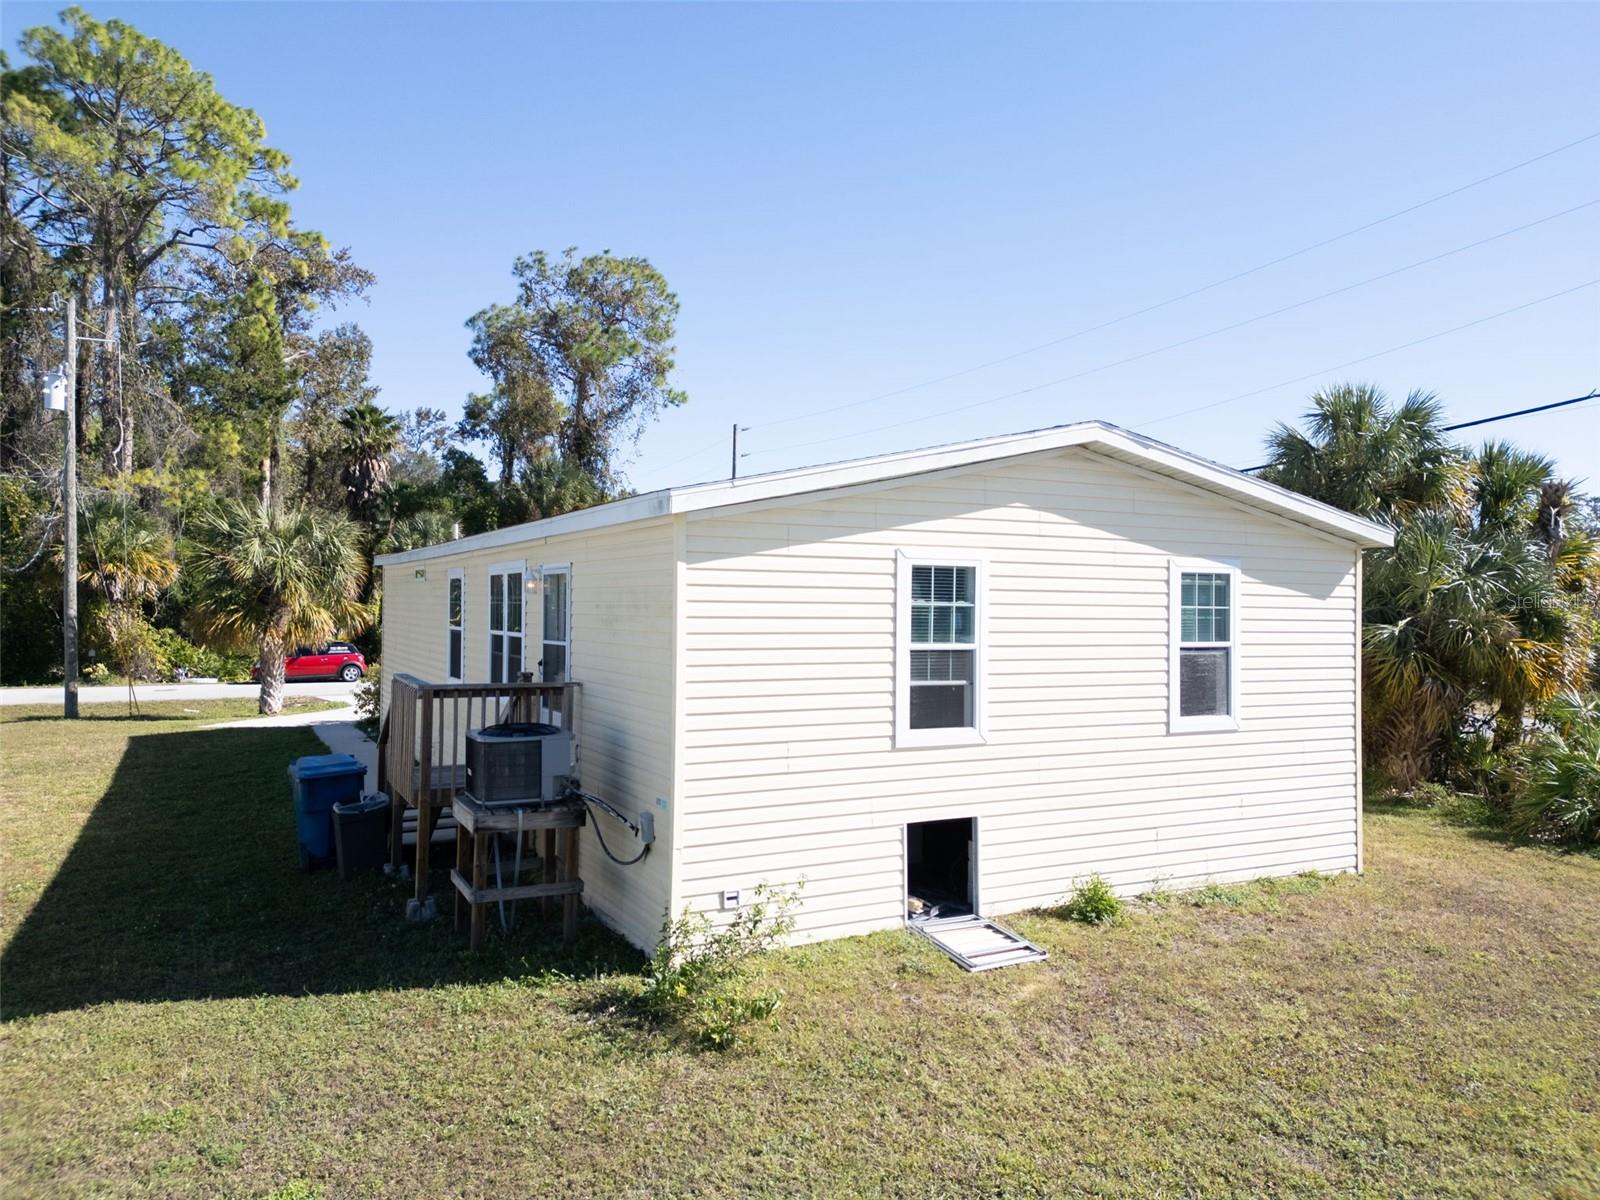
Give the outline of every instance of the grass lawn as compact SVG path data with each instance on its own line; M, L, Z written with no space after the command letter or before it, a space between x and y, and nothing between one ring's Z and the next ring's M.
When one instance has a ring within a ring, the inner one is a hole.
M540 923L471 956L445 923L412 928L399 919L404 892L381 876L350 884L296 870L285 764L320 745L303 729L199 730L225 708L202 703L128 720L100 711L74 726L15 710L2 714L4 943L0 972L0 1190L7 1196L475 1197L988 1196L1600 1196L1600 859L1510 846L1423 812L1369 812L1367 876L1211 891L1203 905L1168 901L1107 930L1033 914L1014 923L1052 953L1046 965L970 977L903 932L784 952L763 968L788 994L778 1023L728 1055L689 1047L631 1018L640 960L596 925L569 951Z

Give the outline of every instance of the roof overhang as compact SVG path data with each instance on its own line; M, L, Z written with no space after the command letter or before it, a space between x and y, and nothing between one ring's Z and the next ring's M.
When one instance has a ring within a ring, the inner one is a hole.
M1393 545L1394 533L1390 528L1119 427L1094 421L836 463L660 490L552 518L509 527L437 545L376 557L376 566L388 566L493 548L502 545L597 530L665 516L731 507L866 485L1072 447L1083 447L1305 525L1367 549Z

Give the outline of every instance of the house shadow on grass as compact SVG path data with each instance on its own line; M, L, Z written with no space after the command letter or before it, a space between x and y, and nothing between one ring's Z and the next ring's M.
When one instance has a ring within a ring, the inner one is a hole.
M307 874L299 868L287 764L301 754L322 752L305 731L293 729L218 729L135 735L55 875L0 957L0 1014L5 1020L108 1002L331 993L403 988L559 973L576 975L639 970L639 954L590 918L571 947L561 943L559 915L543 919L530 903L509 937L496 936L473 954L448 919L452 892L442 872L433 881L444 918L420 927L403 921L404 901L411 888L376 873L346 883L330 869Z

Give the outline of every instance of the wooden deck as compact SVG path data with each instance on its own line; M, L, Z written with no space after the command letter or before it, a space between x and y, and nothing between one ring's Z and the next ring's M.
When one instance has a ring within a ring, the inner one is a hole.
M582 736L578 709L579 683L537 683L526 677L511 683L431 683L403 673L391 680L390 704L379 735L378 787L391 799L390 862L400 866L408 840L415 844L414 884L417 901L427 900L430 888L431 849L440 812L460 795L465 781L465 736L467 731L506 721L551 721L573 734L572 774L579 775ZM416 819L411 838L406 838L406 813L414 808Z

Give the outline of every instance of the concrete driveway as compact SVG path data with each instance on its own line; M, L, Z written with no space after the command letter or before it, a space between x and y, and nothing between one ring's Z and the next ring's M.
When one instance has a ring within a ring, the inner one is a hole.
M176 700L252 699L260 692L257 684L162 683L136 685L135 692L138 702ZM287 697L311 697L352 704L359 683L330 682L296 682L286 684L285 693ZM0 688L0 705L60 705L63 699L63 689L59 685L51 687ZM126 685L110 686L79 686L79 704L126 702L127 696Z

